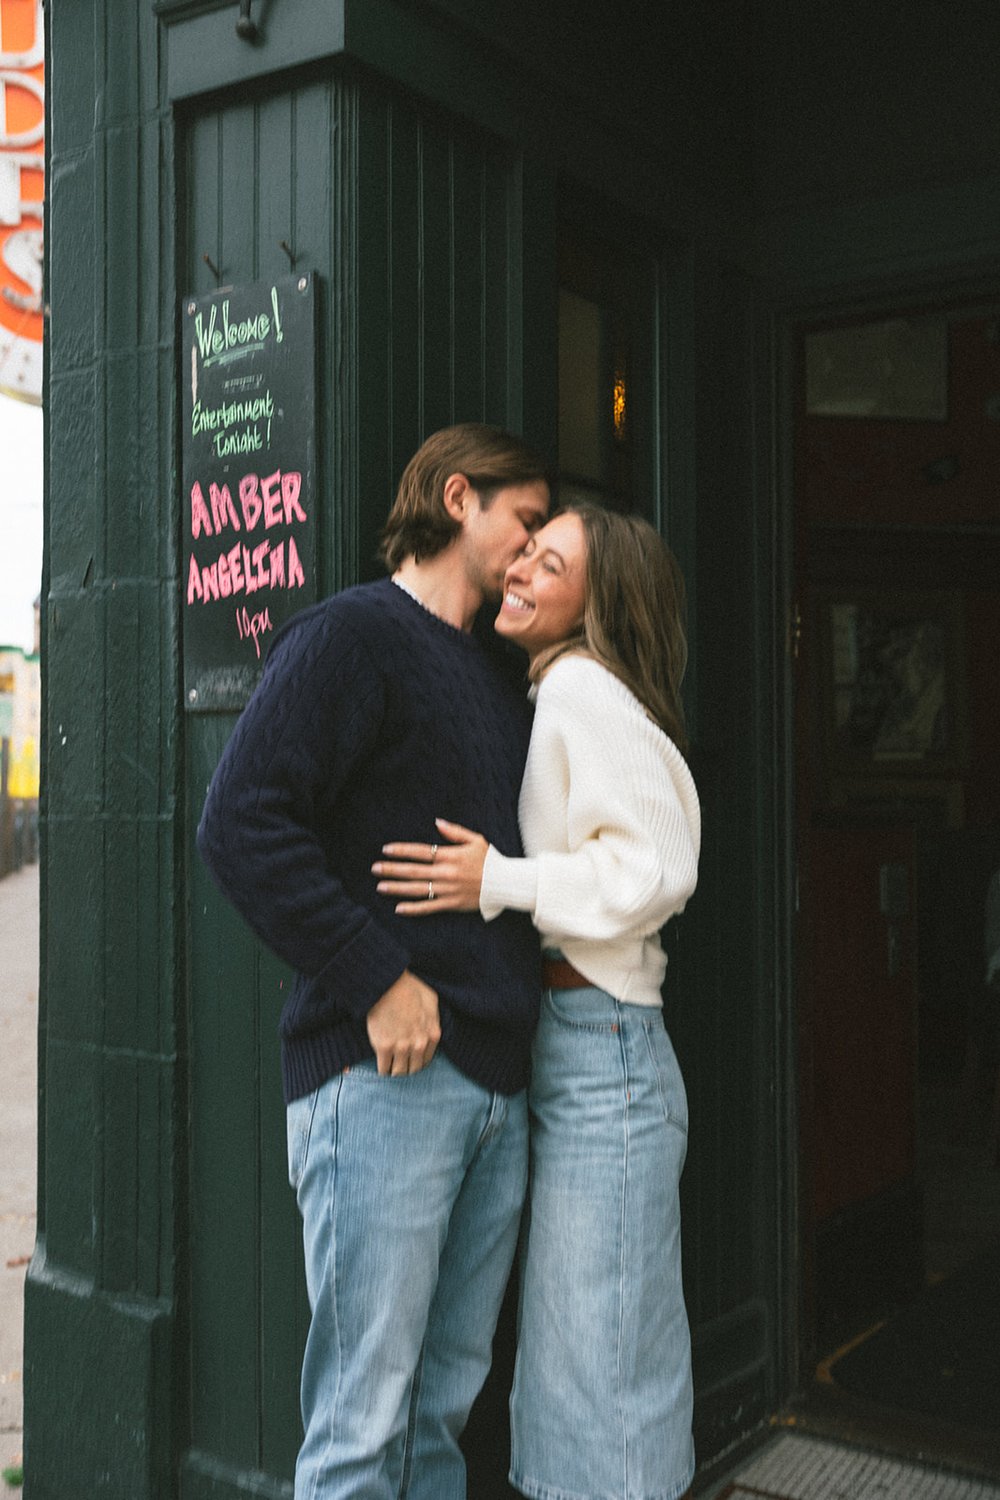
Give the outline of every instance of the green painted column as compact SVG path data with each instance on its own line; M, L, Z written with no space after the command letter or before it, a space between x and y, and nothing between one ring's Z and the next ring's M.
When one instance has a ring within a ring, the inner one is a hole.
M177 717L174 487L171 472L173 396L172 259L169 115L158 107L157 23L150 6L127 0L50 6L48 219L47 572L44 603L43 1008L40 1036L40 1131L39 1236L26 1287L25 1494L32 1500L162 1497L172 1492L169 1469L174 1413L171 1369L176 1317L177 1143L183 1047L177 1016L179 849L175 822Z

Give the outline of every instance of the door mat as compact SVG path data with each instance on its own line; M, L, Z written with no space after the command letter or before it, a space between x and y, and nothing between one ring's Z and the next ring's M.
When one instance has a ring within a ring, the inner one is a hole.
M727 1486L717 1500L763 1500L785 1500L785 1497L776 1496L771 1492L748 1488L738 1484Z
M757 1454L735 1475L729 1486L713 1496L713 1500L1000 1500L1000 1486L987 1481L958 1475L940 1469L801 1434L784 1433Z
M788 1497L777 1495L771 1491L767 1491L756 1488L749 1488L738 1483L730 1485L722 1491L716 1500L788 1500Z
M829 1368L834 1383L853 1395L904 1411L990 1433L1000 1432L1000 1242L944 1280L927 1288L915 1302L900 1311L865 1339L834 1360Z

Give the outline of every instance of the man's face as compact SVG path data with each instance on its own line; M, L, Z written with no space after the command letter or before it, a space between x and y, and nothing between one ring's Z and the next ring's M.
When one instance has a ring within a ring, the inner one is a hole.
M484 600L497 601L502 597L505 571L521 552L530 538L545 523L549 505L549 487L542 479L505 487L495 493L491 503L484 509L475 493L471 491L468 511L463 524L461 544L468 581L480 592Z

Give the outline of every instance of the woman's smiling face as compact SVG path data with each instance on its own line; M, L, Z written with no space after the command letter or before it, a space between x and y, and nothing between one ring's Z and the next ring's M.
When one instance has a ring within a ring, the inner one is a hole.
M536 533L506 573L504 597L495 624L498 633L522 646L532 660L542 651L573 636L582 624L586 589L586 541L583 523L578 515L568 512L554 518Z

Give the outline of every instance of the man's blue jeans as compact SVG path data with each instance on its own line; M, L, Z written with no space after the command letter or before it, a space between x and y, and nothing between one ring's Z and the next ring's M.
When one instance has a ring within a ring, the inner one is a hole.
M379 1077L373 1061L349 1068L288 1108L289 1174L303 1218L306 1276L312 1316L303 1365L301 1394L305 1436L296 1467L295 1500L465 1500L465 1466L457 1441L490 1365L492 1338L514 1253L526 1180L527 1129L525 1096L492 1095L463 1076L439 1052L427 1069L406 1078Z

